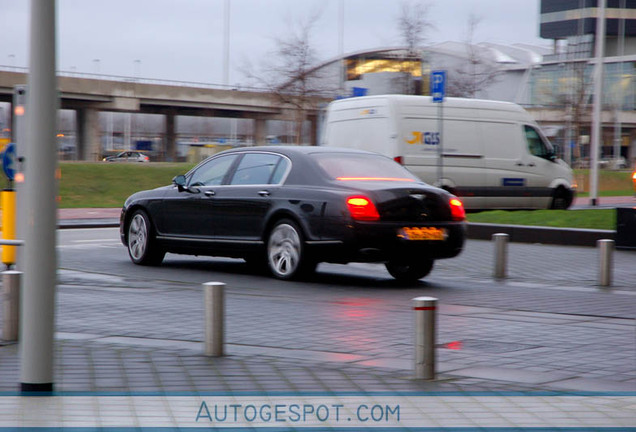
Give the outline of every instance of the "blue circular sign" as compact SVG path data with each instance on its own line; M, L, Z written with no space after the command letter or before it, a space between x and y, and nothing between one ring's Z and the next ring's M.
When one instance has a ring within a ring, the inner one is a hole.
M16 167L15 168L16 156L16 147L14 143L9 143L2 154L2 167L5 174L7 178L11 181L15 180L14 179Z

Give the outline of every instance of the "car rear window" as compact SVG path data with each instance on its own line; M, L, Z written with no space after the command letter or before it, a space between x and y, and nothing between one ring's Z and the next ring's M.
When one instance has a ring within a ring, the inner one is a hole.
M398 181L415 182L420 180L399 164L390 159L380 155L347 153L314 153L311 156L327 174L332 179L343 181Z

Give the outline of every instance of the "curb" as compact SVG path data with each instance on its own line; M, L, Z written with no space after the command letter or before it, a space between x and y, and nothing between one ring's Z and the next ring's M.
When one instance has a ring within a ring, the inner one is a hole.
M616 235L616 231L610 230L573 229L567 228L540 227L517 225L502 225L479 223L468 223L467 238L481 240L491 240L493 234L500 233L504 233L509 235L509 241L519 243L536 243L556 245L596 247L597 240L606 239L615 240Z
M62 219L58 220L57 229L73 229L96 228L112 228L119 227L119 220L110 218L105 218L101 219Z

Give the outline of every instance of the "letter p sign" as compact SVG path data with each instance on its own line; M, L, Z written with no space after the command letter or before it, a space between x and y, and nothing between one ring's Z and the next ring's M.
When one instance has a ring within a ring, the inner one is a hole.
M445 94L446 71L442 70L440 71L433 71L431 75L431 94L433 97L433 102L437 102L439 103L443 102Z

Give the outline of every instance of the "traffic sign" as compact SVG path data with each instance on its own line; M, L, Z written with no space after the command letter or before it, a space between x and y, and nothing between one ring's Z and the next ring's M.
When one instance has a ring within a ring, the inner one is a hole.
M9 181L13 181L15 176L16 147L14 143L9 143L2 154L2 167L5 174Z
M440 70L438 71L433 71L431 75L431 93L433 97L433 102L442 103L445 96L446 70Z

